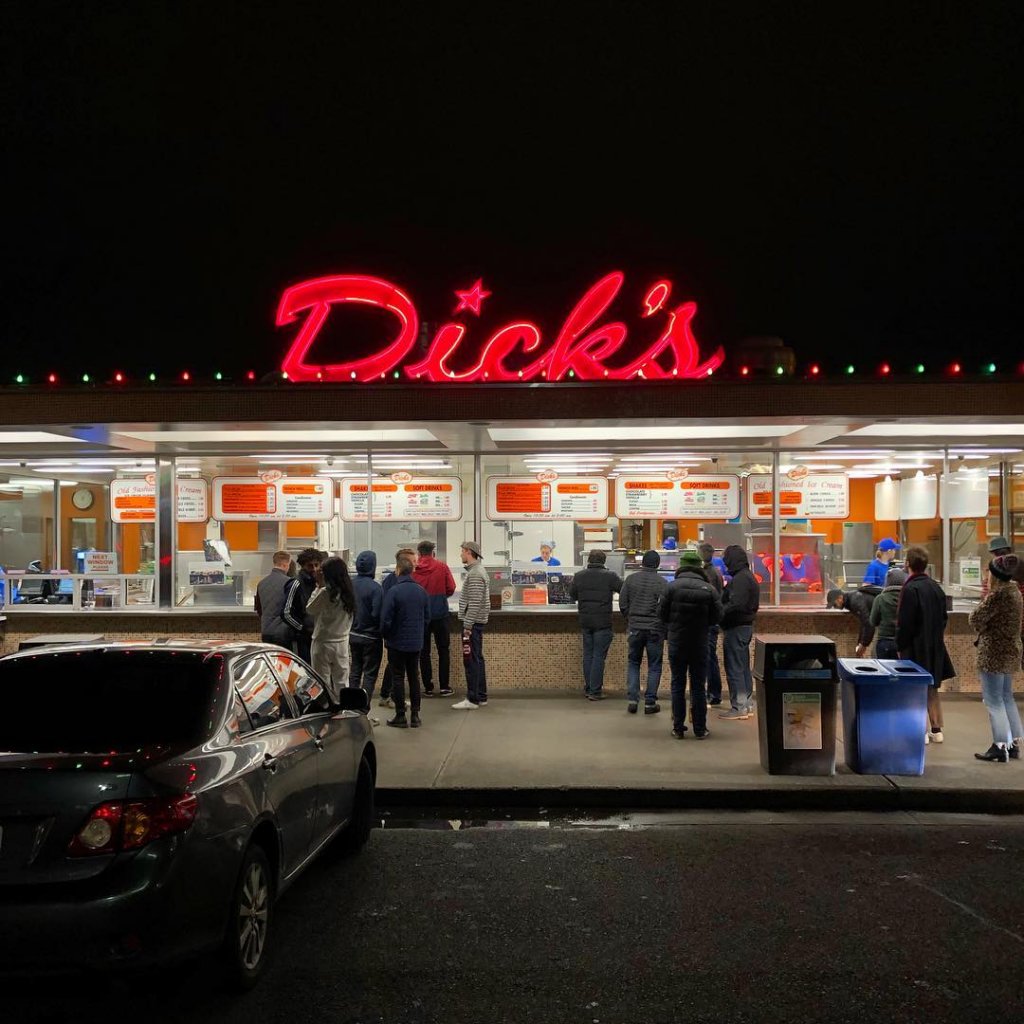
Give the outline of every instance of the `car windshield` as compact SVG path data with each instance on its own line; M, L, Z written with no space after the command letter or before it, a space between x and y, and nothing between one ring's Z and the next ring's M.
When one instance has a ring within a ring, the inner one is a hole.
M93 753L126 752L156 746L185 750L211 736L216 690L223 664L221 658L188 651L135 650L97 651L68 650L0 660L0 752L48 752Z

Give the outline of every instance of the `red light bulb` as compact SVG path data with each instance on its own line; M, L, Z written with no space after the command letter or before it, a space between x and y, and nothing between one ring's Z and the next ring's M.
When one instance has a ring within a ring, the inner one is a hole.
M740 371L741 375L745 377L749 375L749 366L742 366Z
M820 369L819 365L815 363L811 365L810 370L810 374L813 376L818 376L820 373Z
M57 375L54 373L50 373L47 379L50 384L55 384L57 381Z
M182 372L181 377L182 381L187 382L191 380L191 376L188 370Z
M954 374L959 374L962 368L960 362L954 362L951 367L951 372Z
M890 364L886 363L883 363L880 368L880 373L884 376L890 375L891 369Z
M124 376L122 372L119 371L114 374L114 381L117 383L122 383L124 380Z
M257 378L254 370L248 371L246 376L249 381L253 381Z

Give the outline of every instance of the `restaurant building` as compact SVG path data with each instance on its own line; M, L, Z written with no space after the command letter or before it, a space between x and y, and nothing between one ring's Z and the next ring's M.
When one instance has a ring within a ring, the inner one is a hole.
M781 351L753 360L703 346L695 334L696 304L674 303L667 279L634 289L617 273L604 276L580 299L559 329L546 331L528 319L490 325L483 281L459 292L449 321L424 330L417 307L401 288L380 278L340 274L287 288L276 312L286 354L276 368L184 368L171 379L66 365L35 381L13 371L0 387L0 555L4 653L36 635L258 637L253 596L275 550L314 546L348 557L372 548L384 573L398 549L429 538L460 580L460 542L477 538L493 583L487 671L493 688L577 689L581 685L578 630L567 581L593 548L605 549L615 571L630 573L648 547L662 552L662 572L672 575L681 550L702 540L746 548L762 585L761 631L826 633L851 655L856 631L852 615L825 608L829 587L859 585L881 539L926 546L951 608L948 645L958 672L948 689L978 690L968 612L979 596L993 537L1024 545L1024 380L988 362L933 366L917 351L881 367L795 362ZM341 363L316 362L318 333L332 318L378 316L383 347ZM609 659L608 685L623 685L626 645L616 642Z

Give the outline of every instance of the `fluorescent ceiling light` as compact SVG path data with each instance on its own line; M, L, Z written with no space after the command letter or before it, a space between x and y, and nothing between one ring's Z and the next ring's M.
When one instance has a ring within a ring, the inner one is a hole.
M690 426L686 427L660 426L588 427L538 428L489 428L488 432L494 441L502 442L581 441L594 440L607 440L610 432L621 428L623 439L644 440L742 438L782 436L793 432L796 427L792 425L765 424L756 426L723 424L719 426Z
M82 444L86 443L83 439L45 432L37 431L0 431L0 444L26 444L59 443Z
M994 437L1002 435L1024 435L1024 421L1009 423L875 423L850 431L850 436L921 436L941 438L946 437Z
M408 442L433 443L437 440L430 431L423 429L325 429L319 430L298 428L289 430L274 429L266 430L162 430L125 432L124 436L149 442L212 443L239 443L243 442L266 443L293 441L306 442L352 442L369 443Z

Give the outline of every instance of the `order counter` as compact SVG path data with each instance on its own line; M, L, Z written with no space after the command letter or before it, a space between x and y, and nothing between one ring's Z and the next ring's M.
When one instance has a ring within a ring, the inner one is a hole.
M499 690L582 690L581 643L575 605L494 609L486 626L484 647L489 687ZM54 632L92 637L100 635L109 640L144 640L163 637L259 640L259 624L253 610L220 608L161 611L139 609L78 611L27 607L5 608L6 630L2 632L2 653L17 651L21 642ZM835 639L839 657L853 657L859 621L846 611L766 608L759 613L754 632L821 634ZM980 692L973 632L969 625L967 611L951 611L946 641L958 677L943 684L944 691L957 692ZM612 618L615 635L606 666L606 685L611 692L624 692L626 668L625 622L617 612ZM451 672L455 689L465 684L454 641ZM665 658L661 693L667 700L670 672ZM452 633L459 631L457 615L449 615Z

